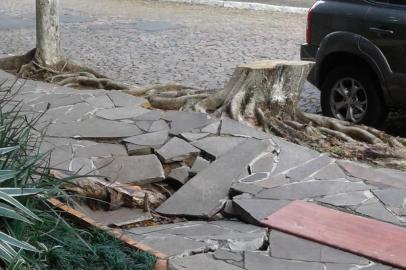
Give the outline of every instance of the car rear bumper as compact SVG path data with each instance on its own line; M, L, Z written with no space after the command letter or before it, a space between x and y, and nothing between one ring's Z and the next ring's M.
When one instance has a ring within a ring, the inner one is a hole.
M300 54L301 60L308 61L316 61L317 51L318 53L318 47L313 45L307 44L302 44L301 47ZM308 80L310 83L317 87L319 87L317 77L317 62L316 64L309 73Z

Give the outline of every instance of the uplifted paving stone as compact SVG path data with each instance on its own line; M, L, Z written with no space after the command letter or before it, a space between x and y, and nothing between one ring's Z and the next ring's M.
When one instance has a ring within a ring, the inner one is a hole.
M267 252L252 252L248 251L244 253L245 262L244 265L244 269L249 270L268 270L272 269L289 270L324 270L323 263L301 261L287 260L282 259L274 258L268 255Z
M338 165L344 169L348 174L354 177L365 180L373 184L376 183L382 184L399 188L406 189L406 175L399 175L399 172L392 170L385 170L385 172L378 169L373 168L369 166L353 162L339 160L341 161L337 161Z
M124 146L119 144L97 143L92 144L94 145L90 145L84 146L76 145L76 147L74 151L74 156L77 157L83 157L87 158L94 157L98 157L119 156L127 156L127 152Z
M207 269L214 270L242 270L242 268L236 266L225 262L225 261L213 259L209 255L205 254L198 254L191 256L187 257L175 258L169 259L168 264L168 270L209 270Z
M291 201L281 200L275 200L253 199L239 198L237 199L233 199L233 208L236 214L243 220L251 224L260 225L262 220L288 204Z
M221 120L217 121L208 125L201 129L201 132L213 134L219 134L219 132L221 121L219 121Z
M161 159L164 163L168 163L176 161L181 161L193 156L197 156L200 152L200 150L183 140L176 137L174 137L158 150L157 153Z
M214 121L214 120L210 118L207 114L203 113L192 112L176 111L168 111L163 114L161 118L171 122L170 125L171 126L170 133L176 135L186 132L188 132L194 129L203 127Z
M249 165L249 168L251 173L266 172L272 172L273 169L275 164L275 159L276 157L274 153L265 153Z
M210 162L207 160L199 156L198 156L194 162L190 171L191 174L194 175L198 173L210 165Z
M358 191L368 190L373 187L367 185L362 182L350 182L343 180L339 180L325 181L313 180L315 181L300 182L288 184L278 187L267 189L259 193L256 197L260 198L269 199L278 199L297 200L321 196Z
M225 137L209 137L193 142L191 144L200 149L210 156L211 158L216 159L217 159L246 140L245 138Z
M118 91L111 91L106 94L110 97L110 98L116 107L136 106L140 106L148 102L147 100L143 98L137 97Z
M230 189L230 196L241 195L239 194L247 193L253 195L255 195L264 189L262 187L255 184L234 182L236 183L233 183Z
M269 237L270 249L270 253L272 257L289 260L319 262L328 263L351 264L360 266L363 265L367 265L371 262L368 259L346 252L336 249L291 235L273 230L272 230Z
M332 159L325 155L316 158L298 167L293 169L287 173L287 177L293 182L294 181L302 181L308 176L316 172L317 172L324 167L331 163Z
M104 158L96 159L95 163L101 175L107 177L111 181L117 181L123 183L127 183L146 184L160 181L165 178L163 168L157 157L154 155L147 155L143 156L118 157L108 158Z
M176 168L171 171L168 177L182 184L184 184L188 181L189 177L189 172L190 168L186 166L181 166L183 167Z
M180 133L181 137L190 142L192 142L206 137L210 134L208 133L194 133L186 132L184 133Z
M132 156L135 155L145 155L152 154L153 152L153 148L150 146L137 145L129 143L126 144L126 147L128 155Z
M85 101L94 107L100 109L105 109L114 108L114 105L110 98L105 94L103 95L87 98Z
M63 137L67 138L71 137L92 138L117 138L128 137L138 135L143 133L138 127L134 125L121 122L112 121L100 119L89 119L80 122L62 123L51 124L47 131L47 136L56 137Z
M203 217L208 217L212 210L216 208L221 200L227 197L230 188L234 179L239 178L247 169L249 163L264 151L268 151L272 144L270 141L247 140L247 141L236 147L221 157L190 180L180 189L157 209L159 213L167 215L177 215ZM240 153L246 153L243 155Z
M251 127L228 118L224 118L221 122L220 134L231 135L235 136L250 137L260 139L267 139L271 138L271 135Z
M160 132L155 132L143 134L127 138L123 140L125 142L135 144L137 145L150 146L162 145L167 141L168 137L168 131L158 131Z
M117 108L107 109L100 110L96 112L96 116L109 120L117 120L128 119L136 117L146 113L149 110L140 107L130 106L126 107L121 107Z

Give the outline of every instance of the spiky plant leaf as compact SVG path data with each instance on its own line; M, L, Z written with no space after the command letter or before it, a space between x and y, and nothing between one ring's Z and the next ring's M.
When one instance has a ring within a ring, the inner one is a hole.
M15 199L7 194L1 191L1 187L0 189L0 200L2 200L15 207L23 212L27 215L36 220L41 221L41 219L35 214Z
M6 243L12 246L26 250L32 251L34 252L38 252L38 250L33 246L25 242L21 241L18 240L2 232L0 232L0 242Z

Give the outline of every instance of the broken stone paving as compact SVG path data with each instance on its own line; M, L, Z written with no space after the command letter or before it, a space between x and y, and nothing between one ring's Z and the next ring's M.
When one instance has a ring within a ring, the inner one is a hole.
M367 258L285 233L267 229L261 226L263 220L295 200L301 200L404 227L406 223L406 173L398 171L376 168L349 161L337 160L315 151L289 142L227 118L217 119L203 113L150 110L141 106L147 101L117 91L111 92L103 90L81 91L40 82L27 81L16 97L24 103L24 111L37 112L49 107L40 125L50 124L42 147L43 152L51 149L50 165L62 174L86 174L84 186L98 183L101 197L106 201L105 206L80 199L80 210L95 220L108 226L119 228L133 239L165 254L169 269L247 269L251 270L272 269L369 269L397 269L379 262L373 258ZM0 77L12 81L13 76L0 71Z

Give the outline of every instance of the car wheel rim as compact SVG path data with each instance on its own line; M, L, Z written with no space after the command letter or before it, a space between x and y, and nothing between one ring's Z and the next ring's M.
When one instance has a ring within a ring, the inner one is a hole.
M367 96L365 89L362 84L358 81L352 78L344 78L337 81L332 90L330 96L330 105L333 116L341 120L349 121L355 123L361 122L365 115L367 110L368 104Z

